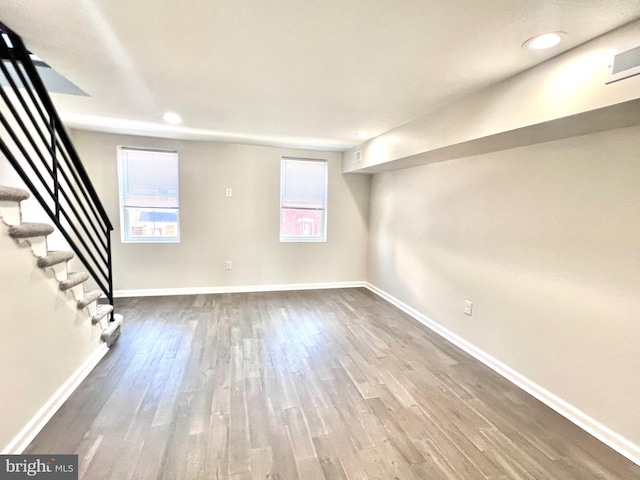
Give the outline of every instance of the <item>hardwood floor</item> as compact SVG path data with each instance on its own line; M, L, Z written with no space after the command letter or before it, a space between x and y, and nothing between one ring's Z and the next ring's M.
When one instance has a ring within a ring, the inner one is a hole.
M78 453L81 479L233 479L369 480L410 479L640 479L640 468L364 288L314 291L134 298L117 300L117 310L126 317L122 337L24 453Z

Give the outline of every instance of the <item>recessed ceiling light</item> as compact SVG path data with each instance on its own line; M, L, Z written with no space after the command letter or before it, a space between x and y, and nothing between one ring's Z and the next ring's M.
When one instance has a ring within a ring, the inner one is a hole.
M166 112L162 117L166 122L172 124L176 125L181 123L182 121L181 117L176 113L172 112Z
M356 133L356 136L362 139L367 139L371 136L368 133L364 132L359 132L361 133Z
M539 35L528 40L522 46L534 50L542 50L552 48L560 43L565 34L562 32L552 32Z

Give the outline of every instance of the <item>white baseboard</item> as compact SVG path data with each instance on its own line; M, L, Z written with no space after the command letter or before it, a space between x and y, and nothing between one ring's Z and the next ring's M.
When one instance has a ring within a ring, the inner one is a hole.
M54 394L7 446L2 450L1 454L21 454L47 423L93 369L108 351L106 344L102 343L96 350L81 366Z
M640 465L640 447L593 419L577 408L548 391L472 344L386 292L371 284L366 283L365 287L389 302L481 362L549 407L636 464Z
M365 287L367 282L361 281L354 282L313 283L301 284L287 284L265 285L239 286L205 287L173 288L149 289L114 290L114 298L154 296L190 295L205 294L242 293L286 291L324 289L351 288Z

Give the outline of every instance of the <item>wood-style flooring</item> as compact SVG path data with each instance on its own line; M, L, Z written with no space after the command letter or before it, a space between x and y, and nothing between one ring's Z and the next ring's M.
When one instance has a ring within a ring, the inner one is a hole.
M640 468L366 289L338 289L334 290L135 298L117 300L116 309L125 319L122 337L38 436L25 453L78 453L81 480L205 479L400 480L433 479L640 479Z

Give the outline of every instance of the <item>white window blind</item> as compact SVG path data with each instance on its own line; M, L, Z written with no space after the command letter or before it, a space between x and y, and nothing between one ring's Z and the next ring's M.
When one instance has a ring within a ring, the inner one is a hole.
M159 151L120 147L119 154L120 193L122 238L123 242L179 242L179 195L178 154L174 151Z
M178 157L177 152L149 151L124 148L121 150L122 170L124 175L123 190L123 206L128 207L143 207L178 208L179 204L178 187Z
M327 162L323 160L311 160L287 158L283 158L281 164L281 216L280 241L326 241L327 179L328 175Z

